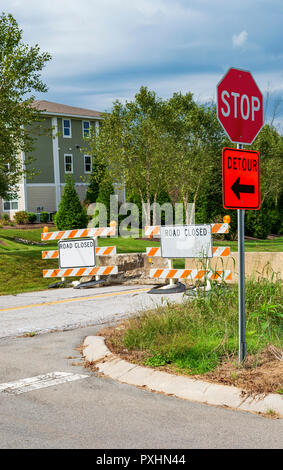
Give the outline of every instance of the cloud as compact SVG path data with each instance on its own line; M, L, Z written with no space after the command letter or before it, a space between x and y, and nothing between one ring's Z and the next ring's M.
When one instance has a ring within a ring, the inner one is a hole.
M232 43L234 47L240 47L244 45L247 40L248 36L248 34L244 29L243 31L238 34L239 35L234 34L232 38Z
M138 0L52 0L47 2L35 0L0 0L0 10L12 13L23 32L23 41L30 44L38 43L41 49L52 53L52 59L43 71L43 78L49 88L48 93L37 98L101 110L108 109L116 98L121 100L132 99L141 85L147 85L165 99L175 91L194 92L195 98L205 101L215 96L216 84L230 67L242 68L251 71L256 78L264 75L279 95L283 96L280 81L283 73L282 34L282 0L239 0L232 2L221 0ZM256 10L256 22L253 18Z

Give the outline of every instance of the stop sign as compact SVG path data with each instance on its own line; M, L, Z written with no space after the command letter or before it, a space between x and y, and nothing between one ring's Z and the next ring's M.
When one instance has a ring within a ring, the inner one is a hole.
M261 92L258 87L250 72L232 68L230 68L226 74L217 85L217 106L218 118L229 137L232 142L244 144L251 144L259 132L263 124L263 100Z

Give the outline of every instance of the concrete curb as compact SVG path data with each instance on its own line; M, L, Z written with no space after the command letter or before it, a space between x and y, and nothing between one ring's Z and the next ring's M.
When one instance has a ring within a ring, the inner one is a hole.
M83 355L88 362L95 362L98 372L122 383L143 387L152 391L160 392L180 398L204 403L210 405L223 406L242 411L247 411L255 413L267 413L271 410L283 418L283 398L278 394L270 394L261 399L245 398L241 396L241 390L235 387L211 383L193 379L188 377L178 376L129 363L112 354L105 344L104 338L100 336L90 336L85 339L83 347Z

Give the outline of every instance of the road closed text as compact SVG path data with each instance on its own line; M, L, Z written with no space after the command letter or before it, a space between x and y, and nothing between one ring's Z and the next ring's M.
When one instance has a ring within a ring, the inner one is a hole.
M68 268L74 268L93 267L96 265L95 256L95 243L93 239L87 238L82 239L67 241L63 240L58 243L59 257L59 264L61 269Z
M188 237L196 237L207 236L208 232L207 228L202 226L198 227L189 226L189 227L184 226L182 229L178 228L171 228L169 229L165 228L164 232L164 236L170 238L175 237L179 237L183 236Z
M61 250L67 249L69 250L75 248L73 249L88 248L93 248L94 246L94 241L92 240L78 240L80 241L68 242L61 242L60 247Z
M162 257L169 258L212 257L212 244L211 225L186 225L182 226L160 226L161 250Z

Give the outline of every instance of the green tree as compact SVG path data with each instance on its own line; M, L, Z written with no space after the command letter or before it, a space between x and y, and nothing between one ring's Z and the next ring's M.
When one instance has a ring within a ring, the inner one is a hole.
M92 159L92 172L90 176L86 193L85 199L85 203L88 204L95 203L97 200L99 193L100 186L105 177L106 168L104 164L103 163L99 161L97 156L93 156Z
M283 183L283 137L273 125L266 123L250 148L259 151L260 155L261 200L261 209L257 211L247 211L246 218L246 233L257 238L265 238L271 233L278 233L280 230L280 226L283 220L282 202L280 208L280 201L282 201Z
M186 223L190 223L189 217L188 204L193 203L195 204L207 187L207 183L213 174L214 169L216 165L216 160L221 169L221 152L224 135L222 129L217 120L215 108L213 105L199 105L194 101L191 92L184 95L180 93L174 93L173 97L167 102L171 112L170 126L169 130L175 138L175 150L171 158L170 170L167 180L167 190L173 202L183 200L186 217Z
M67 230L78 229L87 227L88 222L88 218L86 210L82 205L75 187L74 181L72 176L68 175L66 179L64 190L54 221L58 230Z
M110 218L110 196L114 194L114 189L112 184L108 177L106 178L100 183L98 196L96 202L104 204L107 209L108 218L108 222L110 221L109 216Z
M98 155L101 160L105 162L109 176L113 182L118 184L125 183L128 194L138 193L142 201L144 214L146 218L146 223L150 225L150 203L157 200L157 196L164 188L166 176L169 170L168 159L173 151L173 140L167 131L166 122L167 109L164 101L157 98L156 94L145 87L141 87L134 100L123 105L117 100L113 105L112 113L104 115L103 125L98 135L93 134L89 142L92 155Z
M277 205L281 193L283 189L283 136L279 134L276 128L270 124L266 124L262 129L252 145L252 149L259 151L260 155L261 183L261 203L263 204L267 201L272 201Z
M19 29L17 22L11 14L2 13L0 17L0 129L0 196L5 197L9 193L17 192L16 185L25 170L18 154L22 151L29 153L33 148L33 139L26 129L30 124L40 120L40 114L32 105L34 100L33 91L42 93L47 91L46 85L40 80L40 73L44 66L51 58L50 53L41 53L38 44L31 47L23 43L22 38L23 31ZM29 166L30 161L24 163Z

